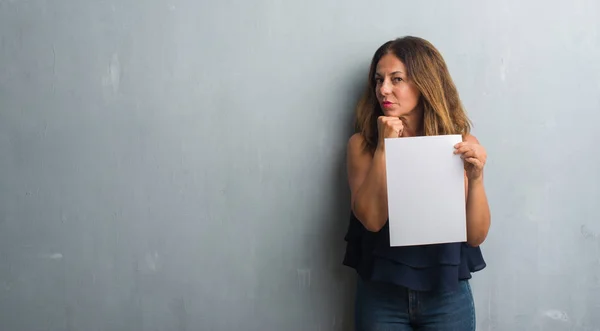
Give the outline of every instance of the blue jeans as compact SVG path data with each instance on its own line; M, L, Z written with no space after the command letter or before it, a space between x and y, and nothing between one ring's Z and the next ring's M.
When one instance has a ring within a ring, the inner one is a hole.
M444 292L423 292L415 291L391 284L364 281L358 276L355 309L355 331L474 331L476 326L474 303L470 285L467 280L461 281L457 290Z

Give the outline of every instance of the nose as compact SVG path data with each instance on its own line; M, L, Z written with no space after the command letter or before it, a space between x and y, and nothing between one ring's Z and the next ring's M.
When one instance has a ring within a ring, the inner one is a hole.
M390 83L388 79L384 79L379 88L379 91L382 96L385 96L390 94L391 92L391 88Z

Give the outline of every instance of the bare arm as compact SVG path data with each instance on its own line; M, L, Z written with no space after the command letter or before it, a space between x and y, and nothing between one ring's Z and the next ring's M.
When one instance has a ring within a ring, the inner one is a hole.
M467 233L467 242L471 247L476 247L482 244L486 239L491 223L491 215L483 181L483 165L486 159L485 150L480 146L476 146L476 151L473 156L477 158L481 163L481 170L478 176L474 178L465 178L466 190L467 194L466 199ZM465 142L470 143L475 145L479 145L478 140L472 136L466 137Z
M478 180L468 180L468 194L466 202L467 230L467 243L471 246L476 247L482 244L486 239L491 222L491 217L488 202L482 178Z
M367 230L374 232L378 231L387 223L388 211L385 160L385 152L383 147L378 148L373 155L364 148L364 139L361 134L356 133L350 138L347 148L347 156L348 178L351 191L351 202L352 210L356 216Z

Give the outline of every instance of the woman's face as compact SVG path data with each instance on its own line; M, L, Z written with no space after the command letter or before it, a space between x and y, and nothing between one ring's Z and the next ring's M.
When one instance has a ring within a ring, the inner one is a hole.
M375 90L378 101L385 116L404 117L410 114L417 106L419 102L420 93L417 87L411 82L408 79L405 66L393 53L388 53L381 58L376 67L375 78Z

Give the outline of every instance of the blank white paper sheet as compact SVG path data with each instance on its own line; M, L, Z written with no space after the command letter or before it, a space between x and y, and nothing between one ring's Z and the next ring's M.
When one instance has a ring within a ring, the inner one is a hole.
M390 246L407 246L459 242L466 242L466 213L464 171L464 164L460 156L454 154L454 145L462 141L461 135L444 135L440 136L432 136L389 138L385 140L385 152L388 199Z

